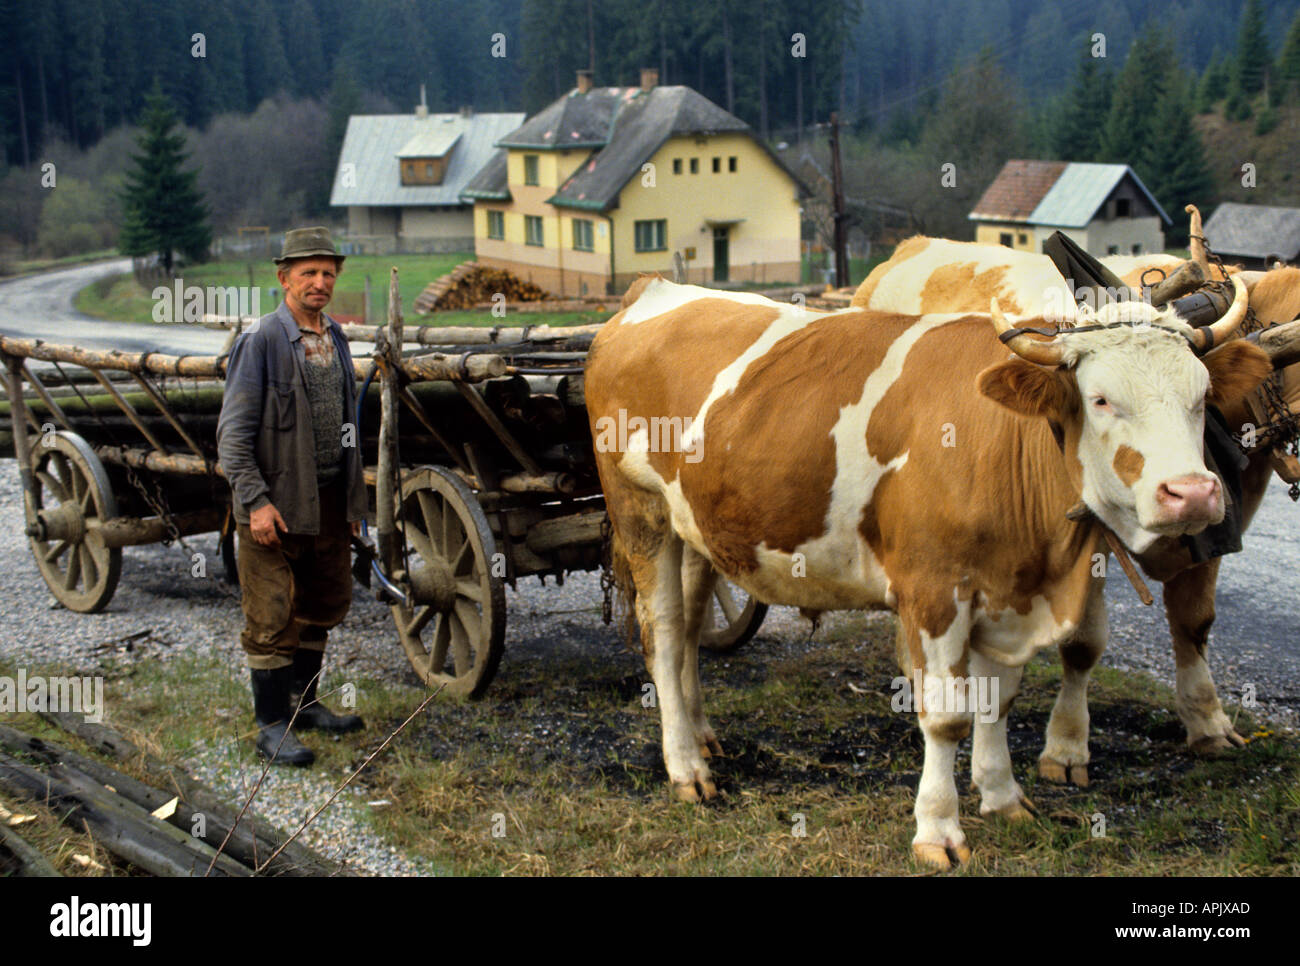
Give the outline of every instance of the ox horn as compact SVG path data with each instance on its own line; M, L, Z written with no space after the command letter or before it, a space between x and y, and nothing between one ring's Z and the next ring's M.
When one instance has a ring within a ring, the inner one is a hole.
M1022 333L1004 340L1008 347L1019 356L1031 362L1045 366L1060 366L1063 360L1063 347L1055 339L1045 342L1033 339L1027 334ZM1016 329L1002 314L997 299L992 298L990 308L991 320L999 336Z
M1198 208L1192 204L1187 204L1184 211L1190 215L1189 232L1189 250L1193 261L1200 265L1208 277L1210 273L1210 267L1206 253L1204 241L1202 218Z
M1233 303L1225 314L1217 321L1208 326L1194 329L1192 336L1194 346L1198 354L1203 354L1223 342L1239 327L1245 316L1248 305L1247 289L1243 281L1235 275L1230 278L1235 291Z

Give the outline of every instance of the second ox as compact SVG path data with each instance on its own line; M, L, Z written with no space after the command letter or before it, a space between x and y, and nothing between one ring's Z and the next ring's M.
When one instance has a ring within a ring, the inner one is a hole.
M980 813L1019 818L1028 814L1007 748L1007 716L1025 664L1038 650L1104 635L1103 581L1093 575L1094 555L1104 551L1102 520L1134 550L1144 550L1160 538L1199 530L1223 517L1223 493L1202 459L1200 437L1205 402L1225 403L1252 389L1272 368L1258 347L1234 341L1199 358L1195 353L1236 326L1245 310L1244 291L1211 335L1138 303L1124 319L1112 307L1098 312L1098 329L1047 340L1013 330L993 304L991 313L816 312L750 295L676 285L656 277L639 280L591 346L585 390L594 435L601 420L679 418L689 429L692 460L632 434L623 450L598 447L596 459L613 529L613 548L632 584L646 662L658 691L667 776L680 797L694 801L717 794L706 759L719 742L704 712L697 662L698 640L714 568L763 600L816 610L890 608L899 616L901 653L922 686L916 695L926 751L915 806L914 855L939 868L970 856L959 821L953 772L957 743L973 730L972 777L981 794ZM1001 699L992 720L932 698L926 675L944 680L933 695L957 694L960 679L993 680ZM1066 517L1081 498L1096 516Z

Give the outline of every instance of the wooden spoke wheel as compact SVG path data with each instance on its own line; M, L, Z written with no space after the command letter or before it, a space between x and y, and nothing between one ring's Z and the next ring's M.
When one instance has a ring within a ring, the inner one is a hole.
M506 617L502 568L492 566L499 560L490 526L472 490L459 477L440 467L430 465L405 475L401 488L398 524L406 556L406 572L395 575L410 593L409 605L393 605L392 610L401 642L416 673L431 687L445 684L447 694L475 699L483 694L494 675L503 652Z
M69 610L85 613L98 612L111 600L121 574L122 549L105 545L99 526L118 515L116 502L103 464L83 438L73 433L60 431L45 437L33 437L30 446L33 455L36 523L28 529L29 543L41 574L54 596Z
M757 631L765 618L768 607L722 576L716 575L712 596L706 609L700 642L701 647L710 651L722 653L734 650L751 639Z

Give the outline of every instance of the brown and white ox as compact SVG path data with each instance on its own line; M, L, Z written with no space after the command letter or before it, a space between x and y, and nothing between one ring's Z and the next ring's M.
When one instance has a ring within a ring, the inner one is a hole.
M1141 305L1139 322L1042 341L1022 333L1003 346L996 333L1010 325L996 313L901 314L850 310L822 313L748 294L719 292L650 277L636 282L590 348L585 392L615 548L631 575L644 655L659 695L665 768L678 796L691 801L717 794L706 759L719 744L703 710L697 659L698 637L715 569L762 600L815 610L889 607L900 619L900 646L920 686L914 695L926 752L915 805L914 855L940 868L970 856L959 822L953 767L958 742L973 730L972 776L981 793L981 814L1028 815L1006 744L1007 716L1025 664L1039 649L1097 635L1105 620L1101 580L1093 576L1093 556L1105 551L1095 519L1068 520L1066 513L1081 498L1136 550L1164 536L1196 531L1223 517L1222 494L1200 455L1205 398L1221 404L1253 388L1271 367L1257 347L1233 342L1199 360L1189 347L1190 327ZM997 708L977 720L960 694L974 680L997 688ZM1108 309L1096 321L1118 321Z
M877 267L854 294L853 306L902 311L971 311L993 296L1012 314L1057 313L1063 299L1072 307L1074 296L1048 256L994 246L917 237L902 243L891 259ZM1163 583L1163 601L1174 647L1176 670L1176 709L1187 730L1188 745L1195 754L1214 755L1243 742L1223 710L1206 658L1208 636L1215 617L1215 592L1220 558L1198 563L1178 539L1161 538L1137 558L1147 575ZM1083 635L1062 650L1063 685L1049 723L1039 774L1051 781L1087 784L1088 738L1087 683L1091 670L1105 649L1105 626L1097 625L1095 640ZM1239 274L1248 291L1250 308L1263 324L1288 322L1300 315L1300 269ZM1158 255L1110 257L1101 260L1135 293L1155 278L1145 274L1154 267L1170 274L1184 263L1174 256ZM1242 473L1243 496L1242 521L1248 527L1269 485L1272 460L1263 447L1250 454L1250 464ZM1225 400L1220 407L1229 426L1236 429L1254 420L1244 399ZM1300 364L1283 370L1286 398L1293 412L1300 412ZM1222 273L1211 269L1195 242L1192 248L1207 276L1222 279ZM1200 235L1199 214L1192 210L1193 236Z

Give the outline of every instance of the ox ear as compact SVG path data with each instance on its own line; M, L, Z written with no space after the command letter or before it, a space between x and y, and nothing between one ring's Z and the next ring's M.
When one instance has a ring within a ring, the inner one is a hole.
M1253 343L1233 339L1201 358L1210 373L1210 387L1207 397L1210 402L1221 406L1238 400L1259 386L1274 371L1269 355Z
M1043 368L1018 358L1011 359L987 368L978 377L977 385L981 394L1018 414L1059 420L1071 410L1075 397L1069 380L1056 370Z

